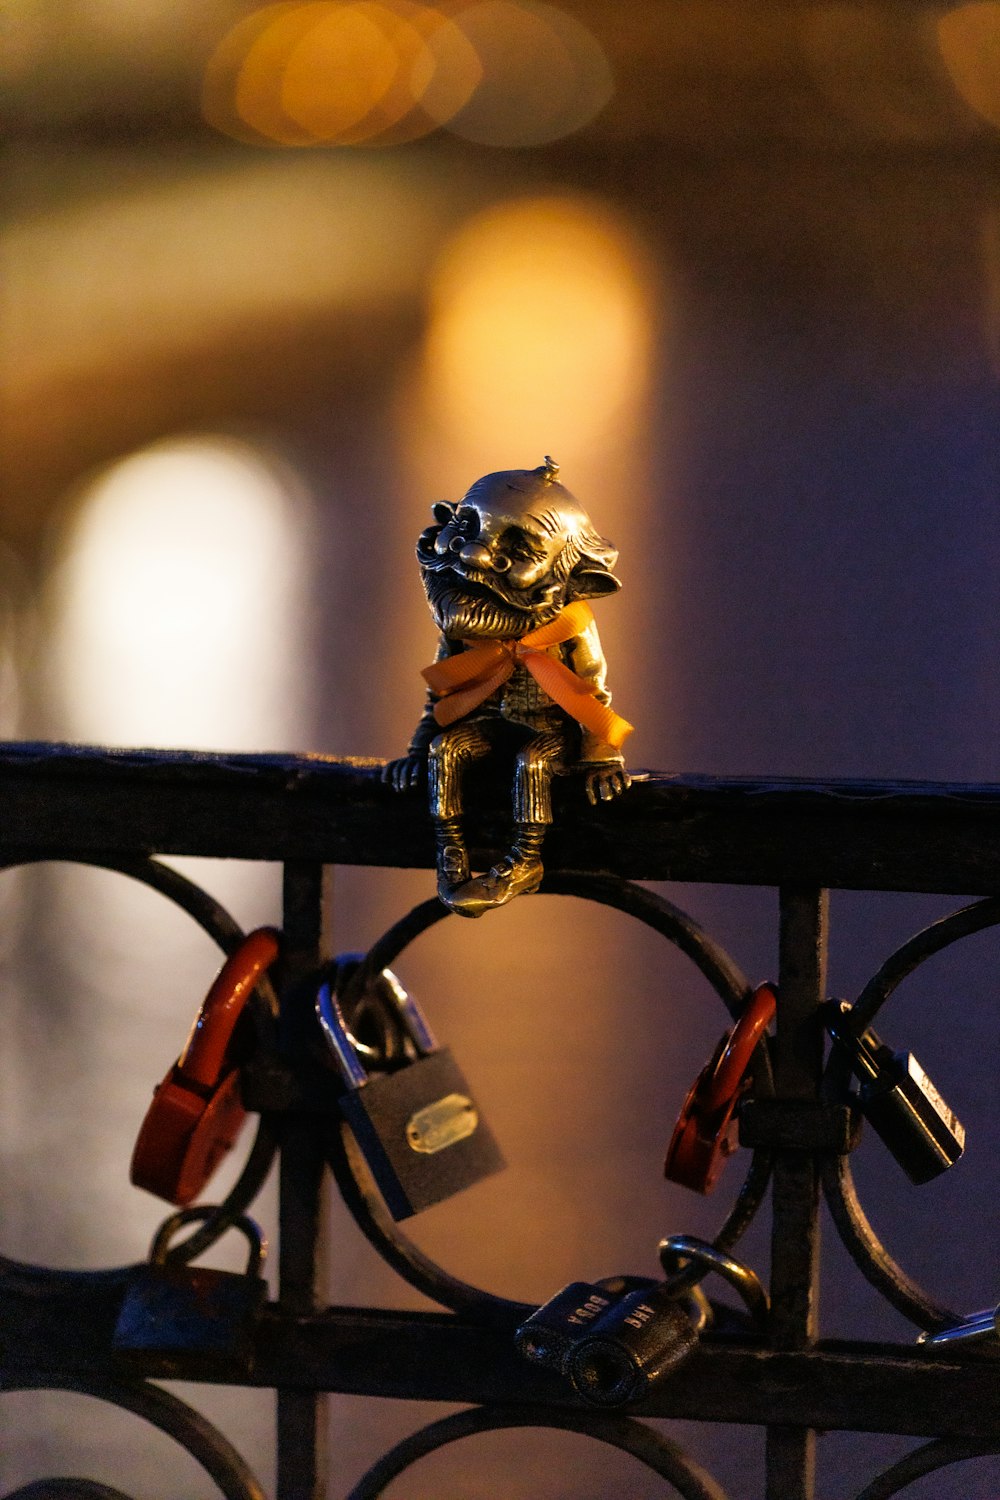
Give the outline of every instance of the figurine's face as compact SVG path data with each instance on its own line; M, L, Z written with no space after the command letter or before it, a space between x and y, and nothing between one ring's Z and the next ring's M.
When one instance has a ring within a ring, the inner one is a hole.
M423 533L417 548L426 593L438 627L450 638L516 638L554 618L570 599L615 589L618 585L609 573L616 554L606 543L603 587L574 586L574 572L595 573L594 562L581 571L588 538L600 543L584 511L562 485L537 481L534 475L513 471L508 475L491 475L475 484L458 506L440 504L434 508L439 524Z

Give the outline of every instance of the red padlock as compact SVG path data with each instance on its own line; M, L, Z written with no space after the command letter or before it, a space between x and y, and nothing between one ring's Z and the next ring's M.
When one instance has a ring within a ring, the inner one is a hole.
M775 1014L776 998L774 987L765 983L757 987L733 1029L724 1034L711 1058L688 1094L677 1121L667 1152L664 1170L665 1177L703 1194L711 1192L726 1160L736 1149L736 1105L748 1081L748 1071L755 1048Z
M258 980L279 955L279 934L269 927L251 931L226 962L213 983L195 1020L182 1054L156 1090L136 1140L130 1168L130 1181L171 1203L184 1206L191 1202L202 1190L228 1150L233 1146L246 1117L239 1090L239 1074L230 1057L232 1033Z

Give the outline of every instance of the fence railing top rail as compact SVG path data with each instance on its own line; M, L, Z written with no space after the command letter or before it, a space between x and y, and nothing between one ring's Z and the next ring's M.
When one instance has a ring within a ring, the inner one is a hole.
M983 895L1000 893L1000 785L887 780L724 777L640 772L629 794L613 805L590 808L575 776L557 784L557 820L546 845L548 867L617 874L628 878L764 885L794 884ZM432 867L434 839L421 793L397 795L380 782L381 760L311 754L263 754L119 749L43 743L0 743L0 850L10 859L58 854L159 853L403 867ZM485 858L507 846L508 786L500 775L484 779L475 793L470 827L475 856Z

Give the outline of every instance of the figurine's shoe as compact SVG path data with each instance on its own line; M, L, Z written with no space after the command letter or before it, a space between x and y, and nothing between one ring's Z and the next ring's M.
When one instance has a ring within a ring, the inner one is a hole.
M470 869L468 855L463 845L459 843L446 843L439 849L437 859L437 894L442 903L452 909L452 899L459 888L469 881Z
M483 876L468 880L456 891L452 891L448 904L450 909L463 916L478 917L486 911L506 904L516 896L536 892L543 878L543 867L540 859L535 856L520 857L509 854Z

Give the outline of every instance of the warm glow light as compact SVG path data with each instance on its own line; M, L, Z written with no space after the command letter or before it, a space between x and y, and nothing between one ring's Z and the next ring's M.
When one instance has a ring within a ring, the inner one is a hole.
M425 134L450 118L464 105L483 75L478 56L457 24L439 10L407 0L368 0L347 4L332 0L289 0L264 7L239 21L219 43L205 67L201 108L207 123L224 133L249 143L300 147L321 144L388 144Z
M596 39L581 23L555 6L522 0L487 0L461 11L458 22L480 58L484 77L467 105L449 124L450 131L481 144L510 147L539 145L562 137L586 125L607 103L615 90L608 60Z
M253 38L237 68L232 93L236 113L242 122L277 144L297 146L316 144L317 134L292 116L284 107L282 86L286 59L304 35L308 34L330 12L331 6L323 0L316 3L295 5L273 16Z
M449 423L469 450L507 455L498 466L510 467L513 455L599 451L622 419L623 410L645 386L650 336L646 314L646 292L637 273L633 243L609 213L580 199L542 198L509 203L485 212L468 224L445 257L434 284L433 318L427 344L426 373L429 406L449 413Z
M99 479L84 496L66 537L53 580L52 699L58 734L84 741L205 748L265 749L282 740L294 747L307 684L291 664L300 661L302 643L296 636L307 516L294 511L287 482L250 450L223 441L193 440L166 444L135 455Z
M299 140L276 141L270 132L249 127L237 107L236 94L242 68L257 43L277 23L287 18L293 21L305 10L311 9L294 0L285 0L285 3L270 4L242 19L227 32L206 63L202 83L202 114L207 122L222 133L253 144L311 144L311 137L298 130ZM281 134L288 135L296 129L292 121L285 121ZM274 84L275 96L280 86L280 77Z
M260 327L262 318L315 317L374 301L391 308L418 294L440 232L437 219L447 186L428 191L428 174L416 164L384 159L363 172L342 157L300 153L293 159L260 155L187 170L177 164L159 180L138 182L123 167L74 203L43 211L6 227L4 251L5 289L3 339L9 390L24 394L68 375L92 382L94 368L132 369L137 361L170 359L174 352L224 345L240 327Z
M429 56L422 60L423 43L415 28L383 4L365 0L361 3L329 6L318 22L310 27L284 58L281 80L281 101L288 114L320 140L351 145L369 133L363 126L380 105L385 105L374 125L375 130L394 124L415 103L406 78L411 69L423 62L426 72L434 68ZM386 102L391 90L396 97Z
M415 79L414 86L419 107L415 114L426 119L427 128L448 122L468 100L483 78L482 62L471 42L456 20L427 7L418 7L424 16L419 25L428 52L433 60L433 71L426 80Z
M411 139L447 122L466 139L497 146L528 146L554 140L583 126L605 105L614 90L607 59L593 35L562 9L530 0L487 0L450 12L409 0L315 0L306 4L271 4L238 22L223 39L206 65L203 87L203 116L216 128L239 139L290 146L386 144Z
M981 0L977 3L963 5L941 16L937 23L937 36L942 58L955 87L967 105L990 124L1000 128L1000 5L993 0Z
M385 145L416 138L451 118L467 101L483 75L478 56L460 27L441 11L413 0L315 0L311 3L269 5L241 21L224 38L206 65L203 93L203 113L211 125L240 139L289 146L334 145Z

